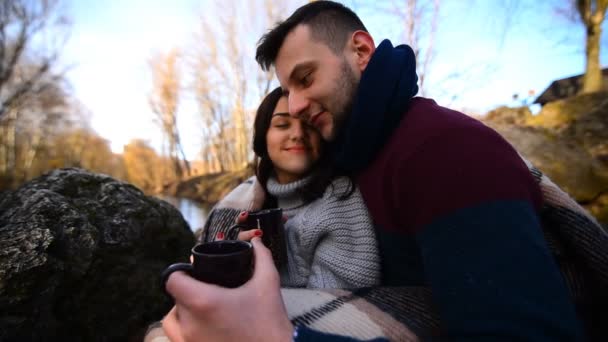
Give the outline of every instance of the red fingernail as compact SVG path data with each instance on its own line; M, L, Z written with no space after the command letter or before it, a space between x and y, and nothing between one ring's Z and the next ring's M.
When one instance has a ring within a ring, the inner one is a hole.
M256 230L254 233L254 237L255 236L259 237L263 235L263 234L262 230L258 230L260 229Z
M241 212L240 215L242 217L243 217L248 213L246 212Z
M225 235L224 232L219 232L216 234L216 238L219 239L224 239Z

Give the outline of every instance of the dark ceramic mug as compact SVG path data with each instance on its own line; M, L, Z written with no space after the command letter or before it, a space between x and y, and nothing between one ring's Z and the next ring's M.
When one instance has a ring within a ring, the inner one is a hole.
M245 230L256 229L260 229L263 231L262 240L265 246L270 249L272 254L275 265L278 269L287 262L287 255L286 244L284 234L283 216L281 207L249 212L244 229L242 226L240 229Z
M233 240L223 240L199 244L193 247L191 251L193 258L192 264L188 263L181 263L173 264L164 270L161 276L161 286L165 289L166 283L170 275L176 271L184 271L194 278L205 283L215 284L223 287L232 288L238 287L244 284L251 278L253 271L253 247L251 243L245 241Z

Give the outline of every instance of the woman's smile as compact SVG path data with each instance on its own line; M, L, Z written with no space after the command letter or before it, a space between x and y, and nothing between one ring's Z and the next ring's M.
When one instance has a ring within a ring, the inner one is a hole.
M297 146L293 146L285 148L286 151L299 153L306 152L310 149L306 146L302 145L295 145Z

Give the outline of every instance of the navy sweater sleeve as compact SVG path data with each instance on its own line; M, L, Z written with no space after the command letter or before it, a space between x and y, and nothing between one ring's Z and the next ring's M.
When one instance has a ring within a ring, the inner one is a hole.
M451 129L420 145L419 149L400 162L393 198L402 222L406 222L418 245L426 279L432 289L434 302L438 306L444 336L451 340L494 340L572 341L582 339L580 325L564 281L546 244L537 213L540 193L526 166L509 144L493 131L480 124L476 129Z

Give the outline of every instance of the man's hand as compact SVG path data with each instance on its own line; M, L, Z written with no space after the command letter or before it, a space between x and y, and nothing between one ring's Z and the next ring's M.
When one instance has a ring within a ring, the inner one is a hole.
M279 277L270 252L257 236L252 239L254 247L255 267L252 279L239 288L230 289L200 282L181 272L174 272L168 279L167 290L175 299L176 305L163 320L163 328L170 339L174 342L203 341L291 341L294 327L289 320L281 297Z

